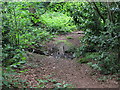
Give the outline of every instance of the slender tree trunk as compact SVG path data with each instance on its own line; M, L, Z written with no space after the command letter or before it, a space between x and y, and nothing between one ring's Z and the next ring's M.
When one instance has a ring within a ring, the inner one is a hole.
M103 21L105 24L105 19L102 15L100 11L95 2L93 2L94 8L95 12L96 11Z

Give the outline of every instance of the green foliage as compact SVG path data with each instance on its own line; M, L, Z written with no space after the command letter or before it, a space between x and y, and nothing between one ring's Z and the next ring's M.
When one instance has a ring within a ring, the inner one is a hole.
M33 28L33 30L26 33L20 36L20 43L24 45L33 45L41 42L42 41L47 41L53 38L54 36L50 34L48 34L50 33L41 28Z
M89 34L92 32L88 32L86 33L90 35L86 35L86 39L85 37L84 39L90 46L95 48L98 52L99 50L100 55L98 56L96 60L98 60L98 64L96 64L100 67L100 71L101 69L102 73L106 74L109 73L114 73L119 72L120 65L119 62L119 45L120 47L119 40L119 32L116 30L118 30L118 26L114 25L110 25L106 27L108 28L107 31L102 31L100 35L98 36L93 34Z
M83 29L83 31L86 27L88 23L92 22L91 17L92 17L94 13L93 10L90 10L91 8L88 2L66 2L62 3L51 3L49 7L49 9L52 11L59 12L69 15L67 16L71 16L73 19L73 21L76 25L78 29L78 30Z
M49 81L45 80L39 79L37 80L41 83L47 83Z
M89 66L90 65L95 69L99 70L103 74L108 74L119 73L120 63L120 31L119 32L120 26L120 11L119 13L120 7L119 2L117 3L110 3L112 4L99 2L100 3L88 2L73 2L75 3L67 2L62 2L56 3L46 2L3 2L2 5L2 36L3 34L2 43L2 57L3 67L8 68L8 67L17 68L21 67L21 65L25 63L26 59L25 48L43 43L43 42L51 40L54 37L53 34L65 34L65 33L74 31L77 25L79 31L81 29L85 31L85 35L83 39L81 39L82 47L74 50L77 52L74 56L78 57L82 55L84 57L79 61L82 62L87 62L89 58L95 60L96 63L89 62ZM3 73L3 84L8 87L17 87L21 83L17 82L15 84L15 80L9 76L10 73L6 74L11 70L9 68L9 70ZM44 83L48 82L44 80L43 81L41 80L42 83L40 87L44 87ZM61 87L61 83L57 83L56 86ZM69 85L63 85L62 83L62 87L66 87ZM71 37L67 37L67 39L72 39ZM26 71L22 71L20 72L24 72ZM10 82L8 80L9 78Z
M55 88L53 89L64 88L74 88L74 86L70 84L68 84L64 81L61 83L59 82L55 79L49 79L54 75L49 75L44 78L46 79L37 79L38 83L39 81L39 86L38 84L37 88L45 88L47 84L51 83L50 84L52 83L51 87Z
M109 13L113 11L108 11L110 10L117 7L116 4L108 5L111 7L109 8L107 7L103 9L100 5L101 4L103 6L107 5L107 3L95 3L103 17L102 19L100 15L98 17L97 11L93 11L96 13L93 15L91 15L90 23L87 23L86 26L88 29L85 30L85 35L81 42L83 43L83 46L77 51L81 53L77 56L84 55L84 57L86 53L91 52L98 52L99 54L96 58L97 63L96 64L92 64L92 68L93 67L101 71L102 74L111 74L120 72L119 67L120 69L120 63L119 59L120 53L120 45L119 40L120 42L119 35L120 35L119 28L120 21L118 20L119 16L118 16L119 12L114 13L111 17ZM94 4L91 4L91 7L95 7ZM105 15L106 13L109 17L108 19ZM97 27L90 27L92 26L96 25L95 26ZM103 23L103 19L105 20ZM111 18L113 19L111 20L110 18ZM116 15L117 17L115 17ZM104 12L105 11L107 12Z
M43 5L44 7L44 3L29 3L27 2L23 3L15 2L17 3L8 2L4 3L3 2L3 7L2 11L3 15L2 22L3 20L2 30L3 28L2 32L3 36L2 40L3 48L3 59L2 61L4 66L12 65L14 62L14 65L12 66L20 65L21 62L19 61L24 61L25 59L25 55L24 48L27 48L27 46L36 44L42 41L46 41L54 37L48 32L44 29L42 29L39 27L34 27L33 24L34 21L35 23L39 22L39 18L35 20L34 19L32 23L32 21L31 19L36 17L32 17L31 14L33 15L30 11L29 9L31 9L30 7L38 9L37 11L34 15L38 15L41 13L38 13L39 9L40 8L42 8ZM37 7L38 5L42 5L41 6L41 7Z
M97 56L98 58L99 53L95 53L97 52L93 53L86 53L84 57L79 59L77 62L82 63L88 63L92 60L96 60Z
M36 44L42 41L45 41L51 39L52 37L49 33L39 27L39 28L33 26L34 24L33 22L37 23L40 21L32 16L34 14L29 11L30 6L31 7L36 8L37 4L40 4L40 3L30 3L26 2L22 3L18 2L3 2L2 5L2 36L3 34L2 43L2 64L5 69L6 67L5 71L7 71L3 73L3 77L5 77L3 81L3 83L5 86L6 87L18 87L19 85L19 81L16 81L14 82L14 78L13 78L9 79L12 80L13 79L13 81L8 81L11 69L8 72L6 69L9 67L15 68L19 68L22 67L22 64L26 63L26 54L24 49L28 47L30 45ZM35 15L42 14L36 12ZM42 6L43 3L41 3L41 5ZM33 21L32 23L32 19L34 19ZM20 71L23 72L25 71ZM13 85L14 84L16 85Z
M105 76L98 78L99 81L104 82L107 80L107 77Z
M41 84L36 87L39 88L45 88L47 83L53 83L52 87L57 88L73 88L73 85L69 84L65 84L64 80L63 83L59 83L58 81L54 79L50 79L46 78L46 80L40 79L36 80Z
M117 80L118 78L117 79L117 74L113 74L115 75L111 75L101 76L97 79L99 80L97 81L104 82L110 79L114 79L113 78Z
M15 48L11 47L8 43L8 46L7 44L5 48L4 46L3 52L1 53L3 53L2 58L3 56L2 63L3 61L2 65L4 66L8 66L13 64L17 66L18 65L22 64L23 62L24 64L26 59L24 51L22 51L22 50L18 48Z
M76 62L83 63L88 63L89 61L89 60L85 58L82 58L80 59Z
M41 15L41 22L45 24L48 28L48 31L52 33L59 33L57 34L70 32L76 29L74 28L76 27L72 22L72 18L64 14L57 12L46 12L45 14Z
M26 80L21 80L21 79L17 77L13 77L19 74L15 72L14 71L14 70L9 67L7 68L3 68L2 79L3 88L5 89L6 87L6 89L11 88L18 88L18 86L22 88L25 88L28 84L27 85Z

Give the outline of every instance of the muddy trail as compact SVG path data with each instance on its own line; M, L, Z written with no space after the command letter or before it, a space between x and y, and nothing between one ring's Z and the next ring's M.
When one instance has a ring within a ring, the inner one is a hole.
M71 47L73 48L79 46L80 46L80 41L79 43L80 38L78 38L83 36L83 32L79 31L80 32L74 32L70 34L66 35L62 35L55 38L54 39L54 40L48 43L46 43L47 48L49 51L46 55L42 55L34 53L28 52L28 60L26 64L24 66L24 70L26 69L27 71L17 76L29 83L29 86L35 88L33 87L42 88L55 88L56 86L59 87L66 87L68 84L68 87L73 88L71 87L78 88L118 88L119 86L118 82L113 78L114 79L109 79L104 81L100 80L98 80L98 78L103 76L98 73L86 64L82 64L75 62L77 61L74 57L74 53L72 53L68 52Z

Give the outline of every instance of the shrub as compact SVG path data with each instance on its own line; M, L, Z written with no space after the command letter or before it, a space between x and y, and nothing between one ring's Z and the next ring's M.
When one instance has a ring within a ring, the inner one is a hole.
M55 36L52 35L48 32L47 31L40 28L32 28L34 29L20 36L20 43L24 45L33 45L41 42L41 41L45 42L43 41L47 41L53 38Z

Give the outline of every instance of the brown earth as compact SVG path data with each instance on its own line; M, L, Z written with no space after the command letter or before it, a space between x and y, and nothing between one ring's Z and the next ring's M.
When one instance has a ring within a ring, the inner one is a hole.
M79 88L118 88L119 85L117 81L113 78L114 79L109 79L105 81L100 81L96 78L103 76L104 75L101 75L94 70L90 68L87 64L83 64L77 63L75 59L71 60L69 59L55 58L52 56L46 56L33 53L28 53L28 63L26 64L24 69L25 69L29 70L25 72L20 75L16 76L21 78L26 81L29 82L29 86L33 87L37 87L41 84L39 83L38 83L37 79L54 79L58 81L56 82L49 82L45 84L47 88L54 88L53 84L58 83L68 84L72 84L74 87ZM66 40L66 37L69 36L73 37L73 39L69 39L69 41L77 45L81 44L79 42L79 41L78 37L82 35L78 33L80 32L75 32L73 33L65 36L60 36L57 38L54 39L57 40ZM95 73L98 73L94 75L91 75ZM49 76L51 77L46 77ZM64 81L66 82L63 82Z

